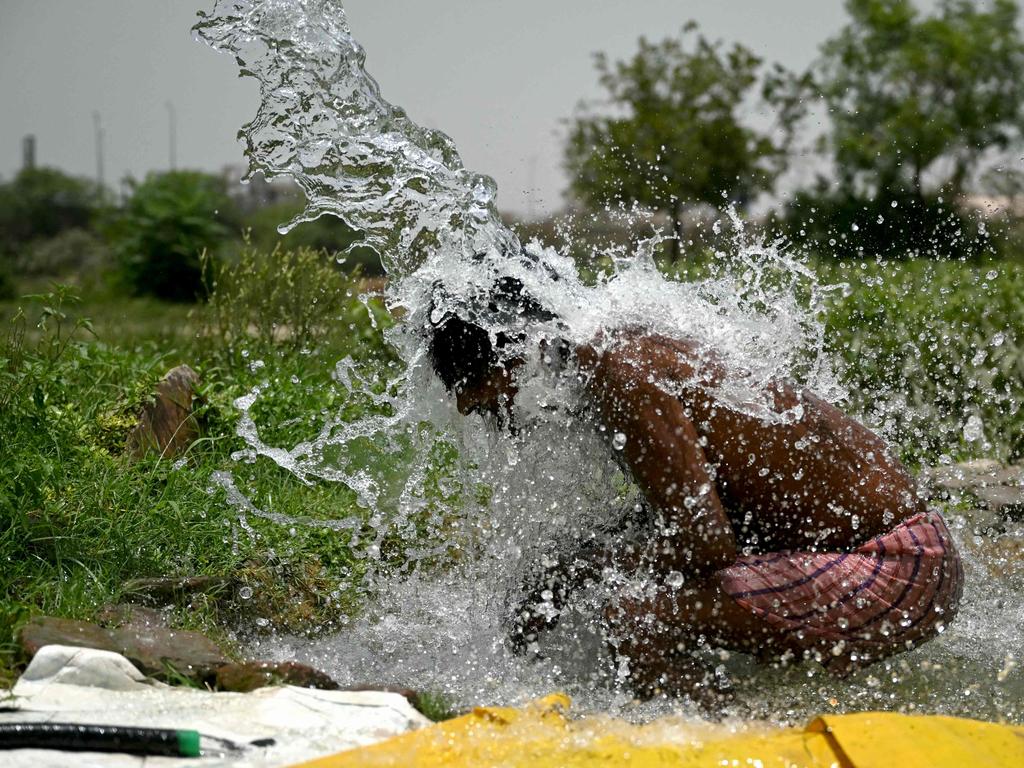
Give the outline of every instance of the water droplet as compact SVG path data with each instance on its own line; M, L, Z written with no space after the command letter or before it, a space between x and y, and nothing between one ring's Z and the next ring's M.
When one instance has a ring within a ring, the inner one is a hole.
M682 586L684 582L684 578L681 572L674 570L670 572L666 578L666 584L671 588L676 589Z
M626 446L627 438L625 434L621 432L616 432L614 436L612 441L612 445L615 450L621 450Z
M247 586L244 586L239 589L239 597L244 600L248 600L252 598L254 593L251 587Z
M895 209L898 205L897 201L893 200L891 203L891 207Z
M971 442L975 442L983 437L984 433L984 426L981 418L976 414L971 414L967 419L963 427L963 436L966 441Z

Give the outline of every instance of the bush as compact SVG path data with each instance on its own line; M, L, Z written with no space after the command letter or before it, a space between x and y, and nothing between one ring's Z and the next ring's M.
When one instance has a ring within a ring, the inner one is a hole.
M783 214L782 230L788 238L816 253L837 258L894 258L917 257L941 258L974 257L992 249L990 237L979 224L978 218L937 198L918 198L909 194L885 195L869 198L846 192L828 190L821 184L815 190L798 192Z
M105 243L94 234L86 230L75 228L62 232L54 237L43 240L37 240L25 248L16 262L20 274L32 276L44 275L51 276L66 276L73 273L96 273L109 263L109 251Z
M245 217L244 224L252 243L257 249L268 252L273 251L278 244L288 252L304 248L336 255L346 252L351 245L361 239L359 232L352 229L340 219L331 215L324 215L313 221L301 223L285 235L280 235L276 227L291 220L303 210L302 203L296 201L280 203L259 209ZM384 274L379 257L370 248L356 248L343 259L341 266L347 271L359 270L362 275L379 276Z
M996 250L1000 257L1009 260L1019 261L1024 254L1024 218L1013 216L1009 216L997 222L997 236L994 240Z
M20 246L34 240L53 237L69 229L85 229L90 227L103 199L102 191L91 181L70 176L53 168L24 169L11 181L0 185L0 248L13 252Z
M194 301L203 296L201 255L205 250L216 254L238 225L224 180L219 177L192 171L174 171L150 175L141 183L134 186L133 194L123 209L108 226L108 236L124 280L130 290L137 295L150 295L170 301Z
M17 296L17 287L12 273L9 267L5 261L0 260L0 300L12 299Z
M251 347L260 352L277 348L292 352L338 343L340 335L348 343L369 342L380 337L371 324L366 324L366 313L373 310L360 304L355 295L361 292L352 275L344 273L327 253L304 247L291 250L279 245L268 253L247 243L236 262L220 263L207 256L203 262L209 302L203 313L204 325L202 336L233 356Z

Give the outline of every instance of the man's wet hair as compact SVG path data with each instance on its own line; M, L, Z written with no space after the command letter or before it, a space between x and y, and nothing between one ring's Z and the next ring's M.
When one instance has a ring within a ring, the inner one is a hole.
M493 369L500 364L498 350L525 338L525 333L511 335L500 331L493 344L487 329L452 312L447 312L439 321L428 324L430 333L429 352L434 370L449 391L472 389L482 384ZM523 281L507 275L497 280L488 295L486 309L479 314L517 318L525 322L550 320L556 316L524 291Z

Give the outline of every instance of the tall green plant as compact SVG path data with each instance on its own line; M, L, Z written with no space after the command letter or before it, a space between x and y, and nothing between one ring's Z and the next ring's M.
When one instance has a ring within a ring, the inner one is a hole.
M361 238L360 233L352 229L339 218L331 215L324 215L312 221L304 222L283 235L277 229L281 222L292 220L304 210L304 204L296 198L251 211L245 218L244 224L251 242L258 249L269 253L279 245L286 251L295 251L303 247L332 254L346 254L340 261L340 266L348 272L359 270L361 274L379 276L384 274L379 256L368 248L356 248L350 251L350 247Z
M1024 455L1024 307L1019 300L1024 290L1024 268L1017 262L1008 261L974 264L957 261L914 260L887 263L866 261L818 264L817 273L822 282L848 283L850 290L834 293L826 316L827 334L833 351L845 362L844 375L854 408L885 430L911 462L934 463L945 453L955 459L989 456L1015 460ZM964 428L970 418L977 418L982 437L967 439Z
M237 226L232 202L227 194L225 182L219 177L193 171L175 171L149 175L145 181L134 185L131 196L108 230L109 238L126 284L133 293L174 301L193 301L203 296L201 254L205 251L216 252Z
M292 250L279 245L268 253L247 243L235 261L221 263L204 254L203 267L209 301L202 314L204 320L203 337L213 342L217 349L234 357L240 352L250 350L262 352L278 349L291 353L327 346L350 345L361 342L374 346L380 345L379 334L375 333L376 316L371 324L365 324L366 315L378 311L360 303L356 295L362 292L355 277L342 271L326 252L303 247Z
M71 316L70 307L81 301L70 285L57 284L47 293L30 295L23 297L35 307L38 318L35 324L39 339L30 349L27 342L29 318L25 311L20 307L9 321L6 337L0 349L0 410L6 409L28 392L37 406L42 407L45 400L41 387L42 382L53 377L54 371L73 343L78 331L94 332L89 319Z

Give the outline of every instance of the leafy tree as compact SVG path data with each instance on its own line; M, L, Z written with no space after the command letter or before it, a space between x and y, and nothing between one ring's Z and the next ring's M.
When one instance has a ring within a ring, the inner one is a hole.
M629 60L611 63L603 53L594 55L599 79L607 97L603 102L584 104L571 122L565 158L571 177L571 192L591 207L633 202L670 215L676 236L672 244L672 258L679 258L682 214L687 204L721 204L724 196L742 206L762 190L770 190L787 163L787 152L797 120L802 114L801 81L779 67L762 74L762 60L738 43L728 50L696 33L696 23L689 22L680 37L653 43L641 37L638 52ZM760 82L761 97L775 109L777 129L758 130L744 124L739 113L752 99Z
M129 288L136 294L147 294L173 301L194 301L203 294L201 255L206 250L215 251L237 227L235 212L223 178L195 171L172 171L148 176L143 182L134 184L133 194L108 228L108 237Z
M1024 45L1017 27L1018 9L1015 0L994 0L984 6L970 0L941 0L935 15L922 17L909 0L846 0L851 23L824 44L819 86L833 120L831 143L842 185L865 195L895 196L908 191L920 199L927 195L926 178L932 179L932 190L945 189L954 196L962 194L987 150L1006 148L1020 142L1024 104Z

